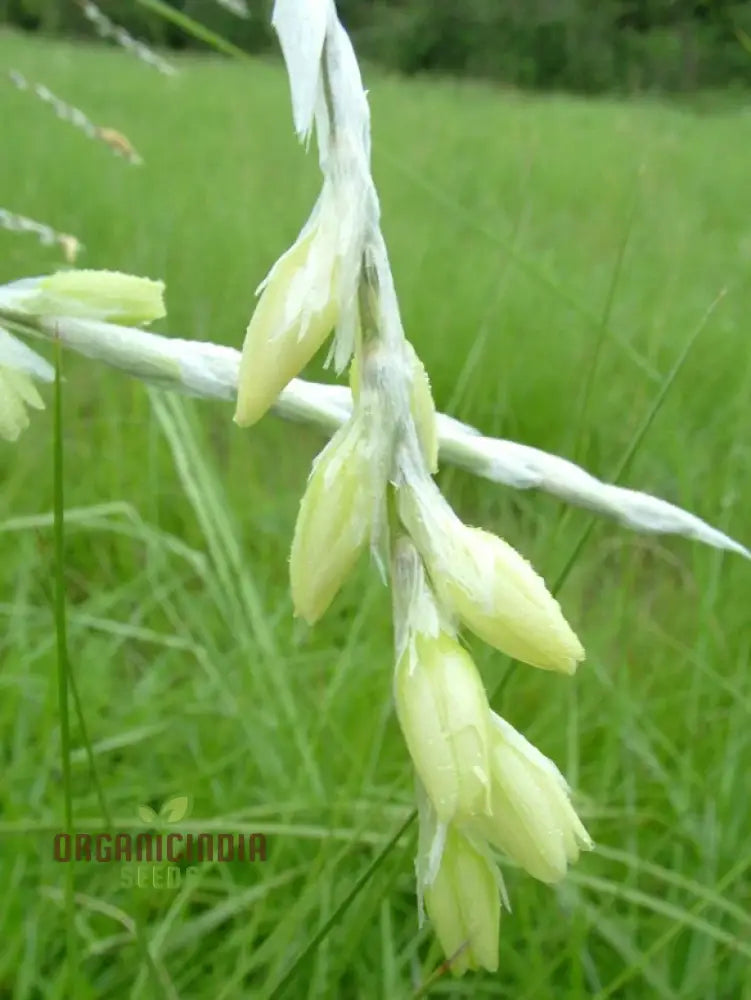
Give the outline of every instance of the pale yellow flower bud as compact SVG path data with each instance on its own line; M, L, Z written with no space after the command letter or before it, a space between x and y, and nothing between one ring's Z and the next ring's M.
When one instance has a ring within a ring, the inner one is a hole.
M563 878L569 865L578 859L580 851L591 849L592 841L571 804L567 783L555 765L503 719L492 714L492 818L480 817L474 826L477 833L491 842L535 878L547 883L554 883Z
M564 618L559 605L528 561L507 543L489 532L463 525L432 483L419 483L415 489L400 489L400 512L425 561L439 598L456 613L463 623L486 642L510 656L541 668L573 673L578 662L584 658L584 651L578 639Z
M163 282L123 273L103 270L72 270L62 271L40 279L35 287L35 293L23 307L37 315L64 316L91 319L126 325L137 325L151 322L166 315L163 299L164 287Z
M462 530L456 540L456 573L449 577L438 577L438 592L455 610L464 623L482 639L512 657L541 668L573 673L585 654L581 644L563 616L560 606L529 562L504 540L486 531L462 525Z
M261 295L246 332L240 365L235 422L242 426L252 425L264 415L288 382L300 372L322 345L338 321L338 307L335 291L335 271L336 245L331 228L322 226L319 221L311 226L277 262L266 279Z
M417 631L411 635L396 667L394 687L397 714L413 763L441 822L462 821L490 811L489 786L489 706L481 678L470 656L452 636L442 630L434 637Z
M291 591L296 614L312 625L324 614L353 567L368 538L373 508L372 477L372 463L359 420L352 418L337 432L315 461L299 510L290 557Z
M439 867L431 884L423 886L424 904L445 955L450 961L450 971L458 977L468 970L484 968L492 972L498 968L498 943L501 904L497 876L491 863L474 845L453 826L448 827Z
M0 365L0 437L8 441L15 441L30 422L25 408L44 409L44 404L31 379L27 374Z
M30 422L25 408L44 409L44 404L32 381L32 377L50 383L54 378L54 370L47 361L3 328L0 328L0 438L10 441L15 441Z

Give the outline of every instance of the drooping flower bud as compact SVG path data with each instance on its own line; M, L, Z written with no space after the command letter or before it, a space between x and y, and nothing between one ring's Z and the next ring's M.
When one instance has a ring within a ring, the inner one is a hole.
M71 270L59 272L27 283L30 292L27 302L23 303L26 310L38 316L64 316L97 320L124 325L137 325L149 323L166 315L163 299L164 283L135 275L103 270Z
M480 817L474 826L477 833L491 842L535 878L547 883L554 883L563 878L569 865L578 859L580 851L592 849L592 841L571 804L567 783L556 766L507 722L493 713L491 719L493 747L491 756L492 766L492 818Z
M44 403L29 377L23 373L0 366L0 437L11 442L17 440L20 434L30 424L25 408L44 409Z
M32 376L47 382L53 381L54 371L46 361L4 329L0 327L0 437L8 441L15 441L30 422L25 408L44 409L44 404L32 381Z
M242 351L235 422L242 426L251 426L263 416L289 381L299 373L322 345L337 323L339 311L336 293L337 230L336 205L330 193L325 190L310 220L292 247L276 262L261 287L261 295L247 329Z
M528 561L507 543L489 532L463 524L446 502L432 481L417 480L399 491L401 517L419 548L439 597L481 639L510 656L537 667L571 673L584 655L582 646L563 616L559 605Z
M492 972L498 968L498 942L501 906L499 883L499 874L480 846L473 842L452 824L445 829L440 827L418 787L419 820L420 826L418 855L416 865L420 911L425 908L454 975L459 976L470 970L484 968Z
M417 632L397 665L394 685L397 714L413 763L441 820L445 822L455 819L461 821L489 811L488 704L482 681L470 656L450 634L442 632L434 638Z
M369 536L374 505L373 494L373 458L359 420L355 416L339 429L316 459L300 505L290 557L290 581L295 614L313 625L325 612L351 571Z
M489 811L489 706L481 678L471 658L442 621L415 550L407 539L400 539L393 577L395 609L400 602L409 605L396 613L398 643L394 687L397 716L416 770L441 822L463 821Z

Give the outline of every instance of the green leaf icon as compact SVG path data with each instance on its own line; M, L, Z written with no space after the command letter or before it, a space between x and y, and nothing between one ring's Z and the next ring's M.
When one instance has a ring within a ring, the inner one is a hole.
M147 825L153 825L158 818L156 812L147 805L140 805L138 808L138 815L142 822Z
M178 796L164 802L160 810L159 817L163 820L170 824L178 823L188 814L189 802L188 796Z

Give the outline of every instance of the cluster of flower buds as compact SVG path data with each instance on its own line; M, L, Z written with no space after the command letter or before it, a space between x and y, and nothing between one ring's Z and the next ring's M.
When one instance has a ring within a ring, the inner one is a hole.
M497 968L502 882L489 850L492 845L537 878L553 883L591 842L570 803L567 785L555 766L491 710L480 675L456 634L461 625L504 653L538 667L571 674L585 654L556 601L527 561L499 537L462 524L431 479L437 465L436 414L427 374L403 333L369 168L368 121L356 61L332 3L322 2L307 10L321 13L318 54L309 34L303 43L296 0L277 0L275 22L289 68L297 130L305 136L315 117L325 183L315 210L294 245L277 261L266 279L246 334L239 373L236 423L253 425L335 331L333 355L338 370L351 360L352 414L316 459L299 510L289 563L294 612L313 625L323 616L367 545L383 567L390 565L396 644L394 691L397 714L417 776L420 826L417 892L456 974L478 966Z
M396 643L395 700L398 717L418 778L420 842L417 864L418 894L456 974L481 966L494 971L498 960L497 934L503 893L502 880L487 845L492 845L531 875L547 883L556 883L591 841L570 803L568 787L556 766L491 709L478 669L456 636L455 621L482 622L483 632L498 648L532 664L569 673L584 652L539 576L517 553L494 536L469 530L455 518L446 522L443 552L458 559L445 577L446 562L434 563L440 538L419 531L420 539L404 534L394 545L392 580ZM435 500L438 512L446 501Z
M499 537L463 524L443 498L429 474L435 460L435 416L424 370L409 347L409 420L403 436L417 445L400 449L398 435L388 436L373 414L373 391L365 388L368 369L380 389L388 367L377 350L352 368L354 412L316 459L299 511L290 558L291 592L296 613L312 625L323 616L380 524L381 503L391 501L390 534L396 656L394 695L398 717L418 779L421 834L417 867L419 895L456 973L480 966L496 969L502 882L487 845L493 845L536 878L552 884L591 842L571 805L567 785L557 768L491 709L480 675L456 633L461 623L501 651L543 669L572 673L585 654L554 598L527 561ZM257 344L258 370L268 370L264 352L275 353L275 343Z

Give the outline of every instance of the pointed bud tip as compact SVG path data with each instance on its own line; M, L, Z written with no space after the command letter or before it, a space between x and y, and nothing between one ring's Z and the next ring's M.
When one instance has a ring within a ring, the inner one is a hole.
M266 411L259 413L254 412L253 408L238 402L235 412L233 416L233 421L238 427L245 428L253 426L259 421Z
M306 607L302 607L299 602L299 594L296 601L294 593L293 595L293 616L296 620L300 620L310 627L314 626L321 618L325 609L316 608L311 605Z
M584 648L573 631L571 633L571 647L569 656L561 659L558 667L558 671L572 677L576 672L580 663L584 662L586 655Z

